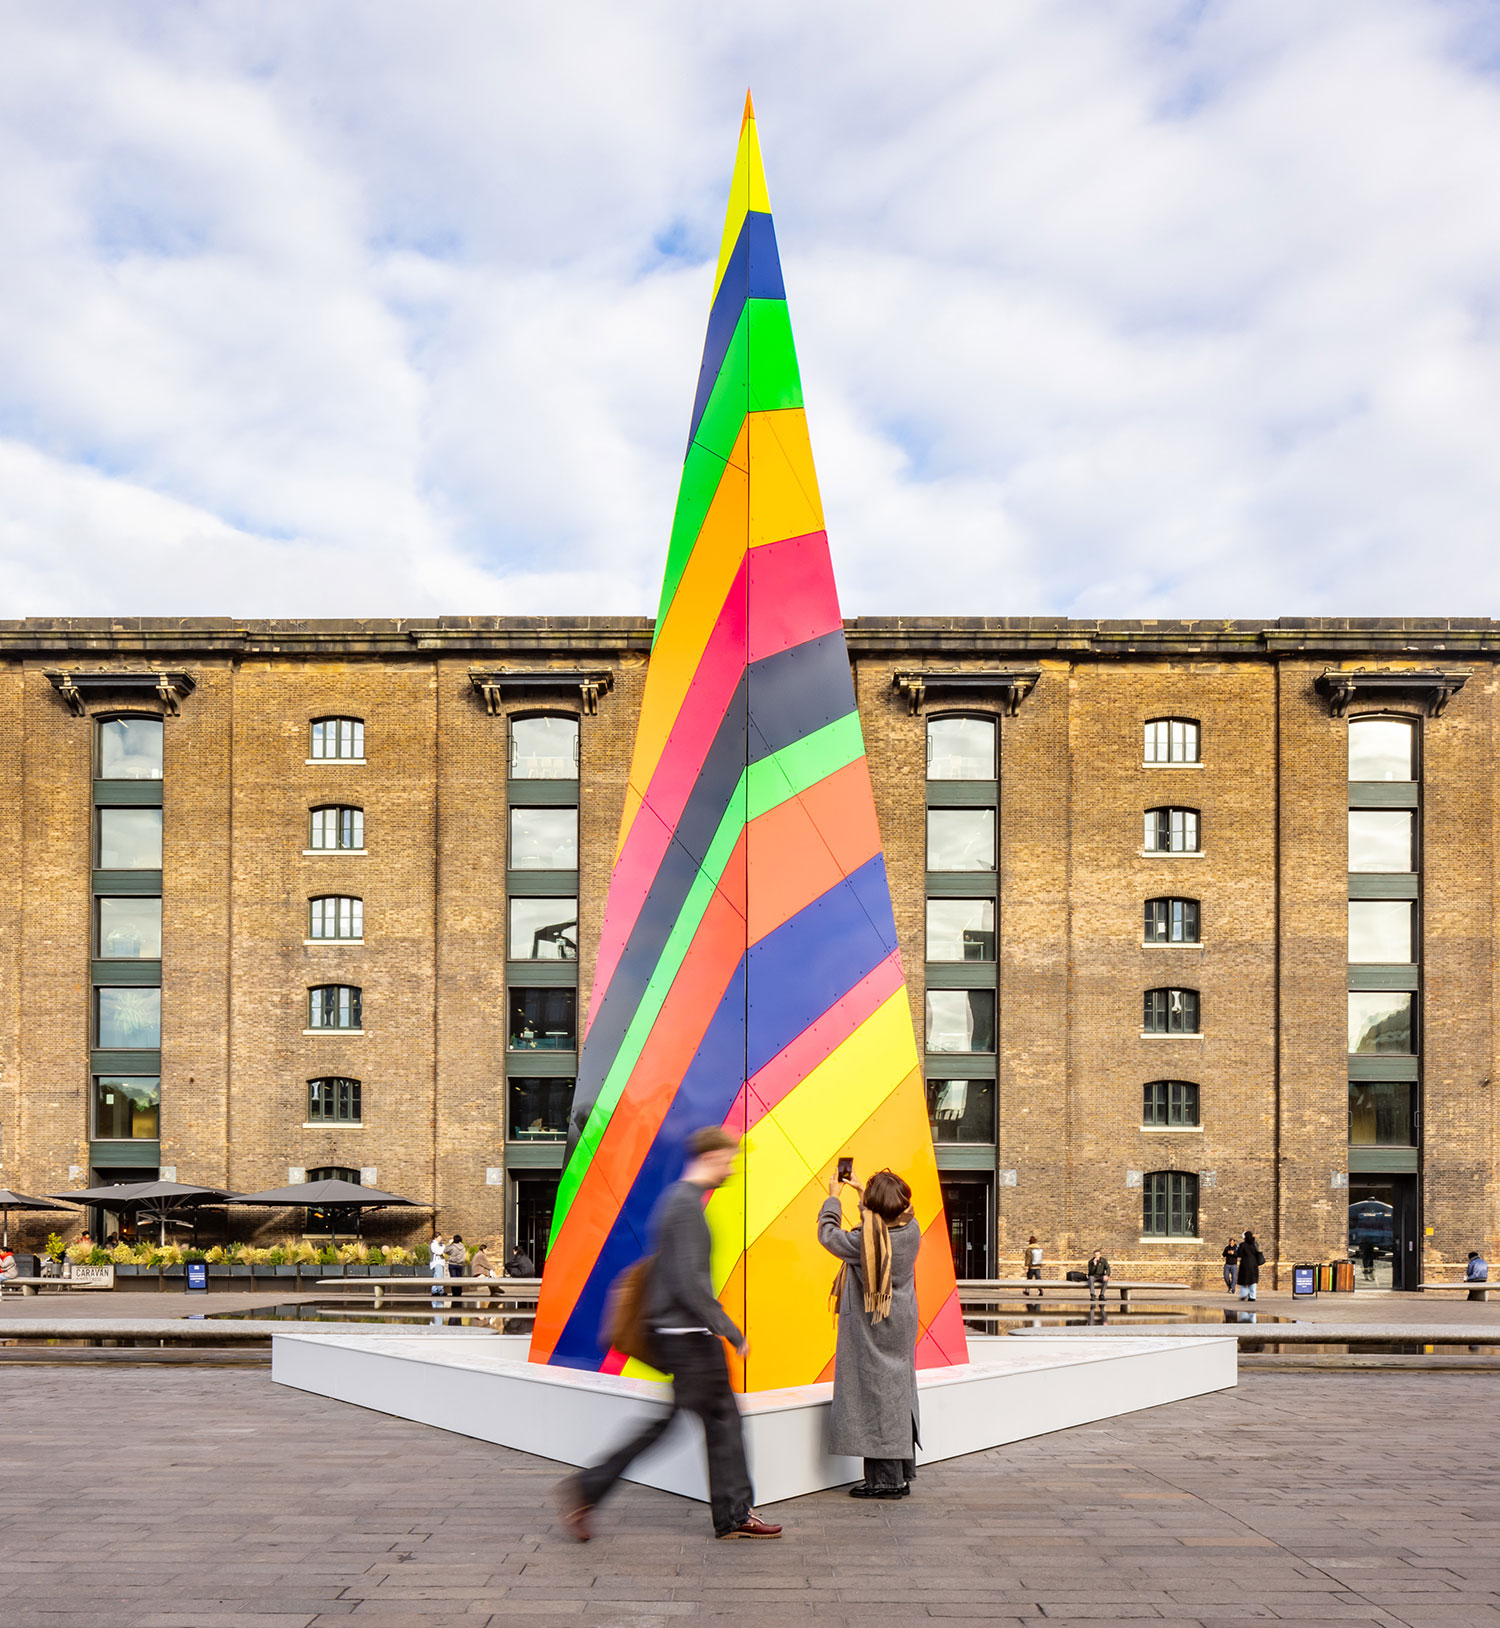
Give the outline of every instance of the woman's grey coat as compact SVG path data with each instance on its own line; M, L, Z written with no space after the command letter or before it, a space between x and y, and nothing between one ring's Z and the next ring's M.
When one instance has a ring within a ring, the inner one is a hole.
M919 1416L915 1366L915 1350L919 1329L914 1274L922 1234L915 1221L890 1228L892 1301L890 1315L877 1324L864 1309L862 1228L844 1231L839 1198L829 1198L817 1217L821 1245L847 1267L839 1309L829 1450L834 1455L894 1459L912 1458Z

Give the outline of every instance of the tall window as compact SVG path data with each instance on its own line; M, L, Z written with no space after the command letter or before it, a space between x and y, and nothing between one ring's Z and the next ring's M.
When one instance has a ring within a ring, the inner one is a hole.
M511 1077L508 1081L509 1115L509 1138L518 1141L560 1141L565 1139L575 1083L572 1078L529 1078Z
M996 726L994 718L976 717L939 717L929 719L927 729L927 779L932 780L980 781L996 779Z
M161 1021L161 988L117 987L96 989L96 1045L102 1049L154 1050L160 1047Z
M1348 995L1348 1049L1350 1054L1412 1056L1416 1051L1415 996L1409 992L1367 991L1350 991Z
M931 962L993 962L995 958L995 900L988 899L928 898L926 905L926 961Z
M1348 811L1348 868L1350 872L1409 873L1415 869L1415 826L1413 810L1408 809L1386 810L1362 810Z
M579 776L579 719L571 716L512 717L510 728L510 778L534 780L577 780Z
M100 722L98 733L99 764L98 777L104 780L161 780L163 776L163 722L159 717L109 719Z
M1178 807L1159 807L1146 810L1144 818L1144 846L1147 852L1189 853L1201 851L1199 812L1194 809Z
M1200 942L1198 901L1186 898L1162 897L1145 901L1144 926L1144 938L1147 943L1156 944L1171 943L1196 944Z
M931 1053L995 1053L996 997L993 989L930 989L926 990L925 1015L926 1050Z
M927 870L932 871L994 871L996 867L995 836L995 814L992 808L928 808L927 813Z
M1148 764L1172 764L1195 763L1200 761L1199 742L1199 724L1195 721L1179 718L1162 718L1146 722L1144 737L1144 761Z
M1200 1000L1198 991L1179 988L1159 988L1145 991L1143 1028L1147 1034L1196 1034L1200 1032Z
M154 1140L159 1137L160 1077L107 1075L94 1077L93 1137L100 1140Z
M1148 1236L1195 1238L1198 1233L1198 1177L1192 1173L1176 1171L1157 1171L1145 1174L1143 1185L1143 1233Z
M1348 907L1348 959L1351 964L1410 964L1414 959L1415 903L1409 900L1350 900Z
M578 866L578 808L534 807L513 807L510 811L510 868L514 870L576 870Z
M1157 1080L1144 1084L1142 1126L1156 1128L1180 1128L1197 1127L1200 1123L1199 1100L1199 1087L1196 1083L1172 1080Z
M362 990L356 986L331 985L315 987L309 990L308 1027L314 1029L345 1030L359 1030L362 1026Z
M577 991L570 987L534 987L530 988L512 988L509 993L510 1007L509 1045L512 1050L576 1050L576 1025Z
M510 900L508 958L512 960L559 960L576 961L578 952L578 906L576 897L544 898L517 896Z
M356 897L344 896L321 896L310 900L310 924L309 937L314 940L357 940L363 938L362 900Z
M993 1144L996 1139L995 1080L971 1079L928 1079L927 1090L930 1129L934 1142L955 1143Z
M361 719L346 717L335 717L314 720L311 727L311 746L310 757L314 760L362 760L364 756L364 723Z
M1415 1113L1416 1088L1413 1082L1381 1081L1350 1081L1348 1089L1348 1139L1351 1145L1362 1146L1376 1145L1410 1147L1417 1144Z
M316 850L362 850L364 846L364 818L362 809L350 806L331 805L312 809L311 817L311 849Z
M161 898L131 896L119 897L105 896L97 899L97 954L100 959L136 960L156 960L161 958Z
M314 1123L358 1123L361 1119L361 1083L357 1080L341 1077L328 1077L310 1080L308 1084L308 1121ZM309 1171L309 1179L326 1179L316 1176Z
M1408 782L1416 780L1416 733L1413 723L1407 720L1383 718L1362 718L1351 721L1348 728L1348 777L1351 782L1391 781Z
M160 870L162 866L162 809L158 807L104 807L97 810L97 863L100 870Z

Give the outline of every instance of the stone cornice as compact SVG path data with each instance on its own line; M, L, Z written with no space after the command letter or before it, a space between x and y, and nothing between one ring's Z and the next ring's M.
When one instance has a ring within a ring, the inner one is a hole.
M1500 654L1500 624L1485 618L1286 618L1278 620L1092 620L1056 618L860 617L844 624L852 654L861 659L941 659L986 662L1157 660L1421 660L1444 667ZM72 663L127 658L153 667L190 660L229 663L249 659L454 659L477 662L533 657L609 662L649 653L654 622L646 617L447 617L426 619L275 620L108 618L31 619L0 622L0 662Z

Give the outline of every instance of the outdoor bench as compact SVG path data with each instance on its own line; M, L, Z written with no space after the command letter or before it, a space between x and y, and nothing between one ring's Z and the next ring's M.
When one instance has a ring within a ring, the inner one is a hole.
M959 1280L958 1287L961 1305L965 1312L987 1310L1002 1299L1015 1300L1015 1294L1001 1291L1044 1291L1046 1295L1075 1292L1086 1295L1090 1289L1088 1283L1056 1279L1007 1278L992 1280ZM1188 1283L1122 1279L1112 1276L1105 1286L1106 1292L1119 1291L1121 1308L1128 1307L1130 1292L1135 1291L1146 1293L1171 1293L1190 1292L1192 1287Z
M367 1288L372 1291L375 1306L379 1308L386 1298L431 1298L435 1293L447 1298L479 1298L503 1308L513 1302L515 1309L536 1307L540 1287L540 1279L452 1277L370 1277L356 1278L330 1278L318 1280L316 1288L343 1291L343 1298L354 1298ZM400 1293L403 1289L411 1292L403 1297Z
M1419 1290L1423 1292L1447 1292L1451 1293L1477 1291L1480 1301L1487 1301L1490 1288L1500 1288L1500 1284L1495 1284L1488 1282L1460 1282L1424 1282L1419 1284Z

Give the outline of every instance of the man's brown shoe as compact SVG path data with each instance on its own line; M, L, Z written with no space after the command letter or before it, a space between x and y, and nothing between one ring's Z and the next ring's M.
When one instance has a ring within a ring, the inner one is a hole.
M589 1518L592 1507L583 1497L575 1477L568 1477L554 1489L554 1496L565 1530L573 1540L583 1544L590 1541L592 1534Z
M782 1527L778 1524L767 1523L753 1509L741 1525L718 1536L724 1539L749 1538L758 1539L776 1539L782 1535Z

